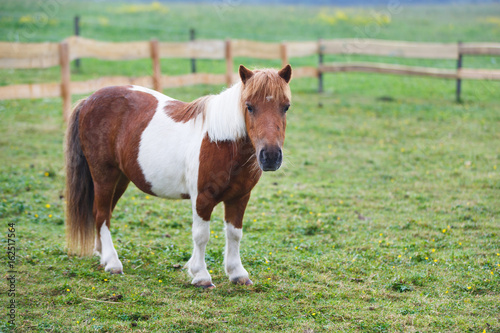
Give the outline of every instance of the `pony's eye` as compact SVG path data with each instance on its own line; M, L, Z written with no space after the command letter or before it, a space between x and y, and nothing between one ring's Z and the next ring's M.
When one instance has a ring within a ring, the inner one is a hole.
M286 105L283 109L285 113L289 110L290 105Z
M248 110L248 112L253 113L254 111L253 107L249 104L247 103L246 102L246 106Z

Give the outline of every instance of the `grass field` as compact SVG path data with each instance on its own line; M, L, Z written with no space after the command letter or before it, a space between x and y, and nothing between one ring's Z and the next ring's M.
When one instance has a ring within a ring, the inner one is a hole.
M6 252L9 224L16 228L16 332L337 332L500 332L500 82L464 81L462 104L454 103L455 82L437 79L349 73L325 76L326 93L316 94L316 79L292 80L293 105L289 112L284 167L278 172L265 174L253 192L245 217L241 257L255 285L251 287L233 286L224 275L223 263L224 236L221 206L214 213L211 238L206 260L217 288L208 292L192 287L182 267L191 255L191 213L188 201L170 201L149 197L131 186L115 209L112 231L118 253L124 265L124 276L109 275L97 267L98 259L68 256L65 249L64 214L63 124L60 99L0 101L0 214L3 244ZM356 31L369 24L370 10L355 8L229 6L222 14L213 4L194 7L178 4L135 6L130 3L87 3L66 1L49 20L24 41L58 41L71 34L71 18L76 12L82 16L84 36L102 40L186 40L188 28L195 27L200 38L245 38L265 40L312 40L317 38L356 37ZM380 18L378 38L430 41L499 41L500 32L500 7L493 5L440 7L406 5L387 22ZM0 6L0 38L9 39L12 31L22 32L41 10L35 1L5 1ZM81 71L73 75L74 80L106 75L146 75L150 65L147 61L111 62L83 59ZM0 84L58 81L58 69L0 71ZM222 90L222 86L197 86L165 90L166 94L185 101ZM498 68L499 57L464 58L469 66ZM0 331L10 331L6 307L12 298L1 292ZM188 60L163 62L165 73L186 73L189 69ZM222 62L199 61L202 71L224 72ZM276 66L280 63L237 59L248 66ZM2 261L3 291L8 287L7 260ZM316 63L316 58L292 59L292 66ZM453 63L439 62L436 66L453 67ZM286 13L274 19L275 12Z

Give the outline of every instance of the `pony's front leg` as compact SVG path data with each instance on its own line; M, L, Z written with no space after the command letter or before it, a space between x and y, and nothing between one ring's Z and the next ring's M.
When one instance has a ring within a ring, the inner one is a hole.
M192 284L196 286L211 289L216 287L212 284L212 280L207 268L205 261L205 251L210 235L210 222L204 220L197 214L196 209L193 209L193 216L192 235L194 246L192 256L185 266L188 270L188 272L193 279Z
M241 262L239 247L242 236L242 224L244 212L250 196L249 194L236 200L224 202L225 210L225 220L226 224L225 228L226 234L226 239L225 256L224 260L226 273L229 277L230 281L236 284L251 285L254 283L249 279L249 274L243 266Z

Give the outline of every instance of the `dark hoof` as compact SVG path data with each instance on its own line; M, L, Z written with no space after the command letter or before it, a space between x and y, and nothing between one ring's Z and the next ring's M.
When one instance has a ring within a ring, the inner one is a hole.
M121 269L112 269L108 271L110 272L108 273L113 274L123 274L123 270Z
M199 287L205 289L214 289L217 287L210 281L202 281L195 284L193 284L197 287Z
M253 282L247 277L242 277L234 279L231 282L234 284L249 286L253 285Z
M203 289L207 289L212 290L210 289L214 289L217 287L213 284L209 284L211 285L202 286Z

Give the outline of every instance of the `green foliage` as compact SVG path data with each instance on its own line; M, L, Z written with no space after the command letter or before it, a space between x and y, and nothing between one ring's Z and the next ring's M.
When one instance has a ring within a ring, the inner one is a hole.
M500 161L498 127L500 121L499 82L464 81L464 103L454 104L454 82L435 79L352 73L325 76L326 94L316 94L316 79L292 79L293 105L289 112L284 167L278 172L265 174L253 193L245 217L241 257L255 284L252 288L232 285L225 276L223 265L224 236L221 207L214 212L211 237L207 252L207 264L217 288L209 292L192 287L182 267L191 254L190 202L161 200L144 194L131 186L119 202L112 220L113 239L125 270L124 276L107 275L98 265L98 259L67 256L64 243L64 204L63 127L60 99L0 101L0 216L6 237L8 224L15 224L17 255L17 331L86 332L178 331L299 332L347 331L368 332L419 331L499 331L500 260L499 221ZM191 22L202 38L236 37L311 40L334 29L337 37L352 37L353 21L329 9L325 13L336 18L335 24L314 22L322 9L285 7L287 15L279 16L278 29L268 24L275 7L234 7L247 26L235 24L236 16L227 14L223 20L215 20L211 5L193 8L171 4L163 15L143 8L131 16L120 3L68 2L54 18L51 28L40 28L34 40L59 40L69 35L72 13L79 12L83 16L85 36L105 40L149 39L154 36L168 41L179 36L157 27L168 22L169 28L186 29L186 22ZM383 26L379 38L451 41L458 39L479 41L491 39L497 29L485 19L499 14L497 6L453 6L453 16L448 15L449 7L407 7ZM73 75L76 80L103 75L144 75L150 65L147 61L111 62L83 59L81 73ZM12 18L0 17L0 30L20 29L19 18L37 10L33 1L8 1L2 5ZM1 83L58 81L58 71L52 69L45 71L1 71ZM165 90L168 95L185 100L220 91L221 86L197 86ZM189 68L188 60L164 61L166 73L185 73ZM224 71L223 63L200 61L200 71ZM479 67L495 67L494 58L465 58ZM240 59L250 66L279 66L278 62L256 62L251 59ZM4 311L0 316L0 331L9 331ZM107 27L98 27L99 15L108 19ZM348 18L356 17L356 9L344 10ZM117 24L132 18L128 30ZM315 58L296 61L314 65ZM7 305L8 297L2 292L0 302ZM422 33L414 34L414 27L422 27ZM160 19L167 14L172 20Z
M389 284L388 288L394 290L392 291L400 292L400 293L413 291L413 288L407 284L406 283L406 282L397 277L394 281Z

